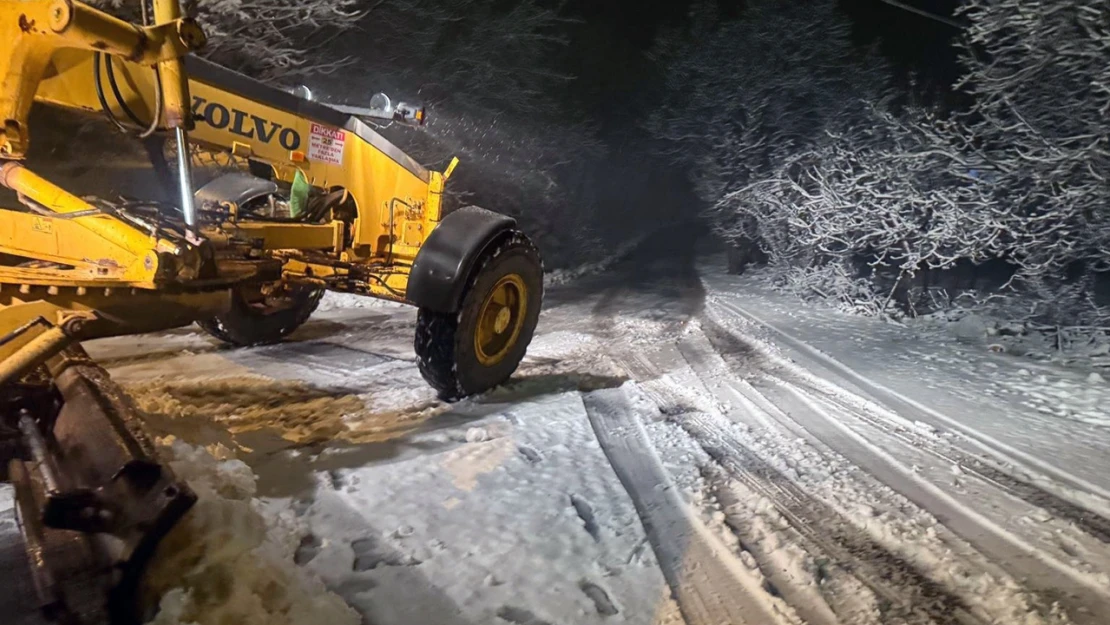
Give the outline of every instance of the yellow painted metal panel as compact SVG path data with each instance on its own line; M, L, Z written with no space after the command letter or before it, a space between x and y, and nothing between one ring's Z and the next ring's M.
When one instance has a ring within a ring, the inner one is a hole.
M397 242L403 235L403 214L408 206L419 211L426 223L425 238L439 216L439 194L431 197L431 184L442 190L442 176L432 171L428 182L401 166L388 155L349 129L313 120L307 116L240 95L191 77L189 85L196 125L190 136L192 141L218 149L248 148L253 158L272 164L278 178L291 181L297 169L301 169L312 184L322 188L343 187L349 191L360 212L352 233L354 247L370 246L373 257L389 255L389 233ZM92 54L82 50L64 50L55 54L36 99L65 107L92 110L99 110L93 79ZM152 69L116 60L116 73L124 101L142 119L150 119L154 78ZM304 161L294 161L294 153L304 156ZM123 118L123 111L115 106L118 117Z
M334 243L335 225L290 224L259 222L242 222L233 227L229 226L227 230L235 232L236 236L248 239L260 239L264 241L263 248L271 250L291 249L322 250L332 248Z

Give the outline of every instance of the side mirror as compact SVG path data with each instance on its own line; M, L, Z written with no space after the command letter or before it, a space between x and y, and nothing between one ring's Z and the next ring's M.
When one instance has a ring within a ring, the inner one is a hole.
M392 116L393 107L390 98L385 94L380 92L371 97L369 104L369 109L377 114L376 116L387 118Z

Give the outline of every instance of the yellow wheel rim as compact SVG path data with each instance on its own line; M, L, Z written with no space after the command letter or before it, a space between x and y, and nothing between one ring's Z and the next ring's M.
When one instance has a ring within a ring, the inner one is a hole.
M527 310L527 288L522 277L515 273L503 276L488 293L479 310L476 330L474 334L475 352L480 363L485 366L492 366L502 361L517 342L523 326Z

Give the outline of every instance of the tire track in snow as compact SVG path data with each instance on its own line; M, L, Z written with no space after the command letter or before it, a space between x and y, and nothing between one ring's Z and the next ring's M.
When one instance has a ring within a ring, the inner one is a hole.
M732 388L753 405L771 408L762 410L789 430L805 432L934 516L948 528L1043 599L1060 603L1076 621L1102 625L1101 616L1110 613L1110 592L1088 576L1077 572L1070 564L1040 550L961 503L935 485L917 476L896 458L904 455L885 448L881 449L864 434L851 429L845 422L858 417L859 408L851 405L837 406L852 416L843 418L833 414L793 381L806 378L781 366L760 367L757 380L741 389L733 383ZM727 356L733 342L742 342L749 351L752 347L707 319L702 327L712 346L728 367L736 367ZM920 447L917 441L902 440L899 444L906 446L911 454ZM748 375L751 363L746 360L740 364ZM820 400L831 391L823 389ZM1046 567L1056 573L1046 575Z
M837 563L870 589L888 605L883 615L884 622L943 625L954 623L982 623L964 602L941 585L930 579L903 558L885 548L826 503L817 500L765 462L729 433L728 428L706 413L688 413L671 418L731 477L772 502L777 510L808 543L804 549L816 557L826 557Z
M724 301L717 301L718 306L731 314L768 330L786 345L810 359L833 379L844 380L859 388L882 404L903 415L919 415L925 417L924 421L940 421L992 455L1014 465L1031 467L1074 489L1090 492L1110 501L1110 492L1064 470L1003 443L963 423L884 386L870 379L736 304Z
M1077 504L1035 484L1020 478L952 445L943 445L910 437L907 428L873 413L869 406L853 405L847 401L842 393L827 387L830 383L821 383L809 377L778 370L773 377L788 382L795 387L817 396L890 435L899 439L905 444L925 451L945 462L949 463L1013 496L1069 522L1103 543L1110 544L1110 520L1095 511ZM748 373L750 362L738 363L732 355L738 348L750 351L752 348L723 328L703 319L703 332L724 361L739 372ZM907 415L906 406L884 404L882 397L861 397L880 411L888 412L901 420L913 423L916 412L910 407Z
M1110 520L1094 511L1076 504L1036 485L1021 479L972 455L953 447L913 438L909 429L890 422L850 404L843 398L807 380L792 383L795 387L851 413L858 419L898 439L904 444L916 447L943 461L958 467L965 473L972 475L1017 498L1069 522L1100 542L1110 544Z
M898 459L902 454L878 444L864 433L854 431L838 416L801 390L787 382L779 381L777 390L772 386L758 388L775 404L784 408L790 419L801 420L801 425L852 462L933 515L950 530L960 536L1029 589L1043 598L1062 604L1076 622L1102 625L1104 616L1110 613L1110 589L1079 571L1072 564L1038 548L964 504L934 484L918 476ZM912 448L911 442L901 444Z
M688 625L783 625L797 622L783 603L766 593L758 576L748 569L696 518L677 494L674 486L662 465L623 389L609 389L583 395L583 401L598 440L613 469L632 500L666 579Z
M735 425L721 417L715 419L703 409L725 414L733 399L708 389L725 387L734 380L720 369L724 363L707 340L693 335L677 347L696 385L719 397L709 404L691 398L687 382L651 371L650 380L637 387L674 423L680 427L706 452L718 468L702 473L724 473L749 491L768 500L790 526L776 529L779 541L789 541L800 546L815 563L828 560L845 575L832 578L843 587L859 584L871 591L880 608L877 617L882 623L947 625L988 623L958 596L879 541L832 506L815 497L765 461L728 431ZM776 585L775 590L811 624L827 622L827 609L814 601L824 601L844 624L861 622L859 598L853 603L824 586L825 597L817 599L805 579L796 581L774 569L781 566L774 553L761 557L758 548L745 550ZM774 363L750 345L739 350L750 373L774 367ZM616 356L627 368L643 369L648 359L638 358L632 363L629 354L617 352ZM757 417L752 427L761 428L778 424L769 416ZM718 480L706 479L713 493L730 487ZM732 529L742 524L725 509L726 521ZM765 399L759 403L774 410L774 405ZM736 533L743 546L747 537ZM744 503L750 512L751 500Z

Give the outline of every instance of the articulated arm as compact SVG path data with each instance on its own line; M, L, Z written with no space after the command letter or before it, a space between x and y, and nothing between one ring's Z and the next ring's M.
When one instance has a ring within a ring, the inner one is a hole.
M202 30L190 19L182 19L178 0L155 0L155 19L163 22L155 26L141 26L130 24L74 0L23 0L0 3L0 121L0 158L23 159L29 143L27 118L39 84L55 52L60 49L73 48L113 54L144 65L159 65L164 96L165 121L169 127L189 128L188 88L179 59L185 54L202 46L206 40Z
M159 232L154 237L171 240L174 250L149 236L145 229L111 214L97 214L89 205L12 164L0 171L0 182L22 194L30 211L0 211L0 253L75 268L62 278L58 270L0 266L0 284L72 285L77 273L95 271L94 285L111 280L141 288L196 279L186 255L173 252L229 239L247 243L281 261L285 278L323 283L394 299L405 297L409 268L443 217L442 201L447 172L430 171L390 142L361 117L362 109L337 108L304 99L186 53L203 42L203 33L179 13L179 0L154 0L154 25L130 25L73 0L23 0L0 3L0 158L21 159L27 147L26 119L32 101L88 112L103 112L174 132L178 154L179 207L188 232L185 237ZM190 143L270 165L275 178L291 183L299 174L317 189L343 194L342 208L307 221L228 218L227 223L200 223L195 209L187 149ZM91 229L90 244L69 244ZM222 271L203 272L203 278L227 278Z
M17 192L32 211L5 211L0 226L0 253L52 262L78 269L86 279L147 287L169 280L194 280L199 276L199 257L191 247L143 224L122 221L34 174L15 161L24 157L29 146L28 113L42 86L58 74L57 60L67 52L114 57L128 61L151 75L157 104L153 113L159 126L174 129L181 145L187 145L186 130L192 127L187 79L181 57L205 43L204 33L192 20L181 17L179 0L154 0L154 25L133 25L74 0L21 0L0 2L0 184ZM0 283L42 284L43 271L5 265L0 268ZM195 222L187 157L181 178L182 207L190 228ZM47 275L49 285L73 285L73 275Z

